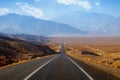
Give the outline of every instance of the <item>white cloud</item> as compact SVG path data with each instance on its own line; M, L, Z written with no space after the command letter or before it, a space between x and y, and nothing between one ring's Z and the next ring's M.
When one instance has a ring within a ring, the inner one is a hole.
M92 8L89 2L87 1L82 1L78 2L79 5L88 10L90 10Z
M74 0L56 0L59 2L57 3L68 5L72 4L76 4L76 1Z
M27 6L29 5L24 5L20 6L20 9L27 14L32 16L36 18L41 18L44 14L42 10L38 8Z
M99 2L95 2L95 5L99 6L101 4Z
M5 15L11 12L9 9L5 8L0 8L0 15Z
M91 5L88 0L58 0L56 1L60 4L71 5L78 5L88 10L90 10L92 8Z

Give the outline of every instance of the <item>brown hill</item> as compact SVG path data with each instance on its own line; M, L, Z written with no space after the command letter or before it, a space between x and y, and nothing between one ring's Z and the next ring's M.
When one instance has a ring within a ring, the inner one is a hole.
M12 38L0 36L0 66L2 66L7 65L12 63L17 62L20 60L25 60L32 59L38 57L44 56L46 55L55 54L56 52L47 46L40 43L41 44L34 44L26 41L20 40L16 39L18 40Z

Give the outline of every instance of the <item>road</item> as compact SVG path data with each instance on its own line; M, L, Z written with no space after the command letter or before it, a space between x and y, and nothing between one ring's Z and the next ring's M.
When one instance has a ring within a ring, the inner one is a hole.
M39 60L35 60L24 63L9 67L1 69L0 70L0 80L22 80L31 73L39 67L43 65L43 64L47 62L53 58L54 58L54 56L50 56L52 57L43 58Z
M79 66L71 59L66 55L64 45L64 40L61 45L61 49L60 50L61 54L58 54L58 55L45 58L39 59L41 60L36 60L25 63L19 64L11 67L5 68L0 70L0 80L93 80L93 78L88 74Z
M94 80L90 78L90 79L89 78L86 74L81 71L70 59L65 53L64 45L62 44L61 43L61 48L60 50L61 54L56 57L58 58L56 58L52 61L50 62L42 68L39 70L34 74L33 74L24 80L26 80Z
M79 67L77 66L79 65L75 65L74 62L71 61L71 60L66 54L64 46L64 40L62 40L61 44L60 53L62 54L60 54L51 61L42 67L41 67L37 70L31 74L29 74L31 75L27 77L23 80L94 80L87 74L83 72L85 71L81 71Z

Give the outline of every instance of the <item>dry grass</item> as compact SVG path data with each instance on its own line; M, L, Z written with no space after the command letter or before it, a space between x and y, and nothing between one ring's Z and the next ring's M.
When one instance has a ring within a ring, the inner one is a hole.
M114 48L113 51L112 50L112 49L110 49L111 51L108 51L107 51L109 48L109 45L106 50L105 48L107 47L102 46L102 48L96 47L98 48L94 47L82 46L66 46L67 48L66 50L68 54L69 55L81 61L81 60L91 65L93 65L102 69L108 72L113 74L114 75L118 77L120 77L119 73L120 75L120 52L118 52L118 49L116 52ZM92 55L90 54L86 55L82 54L82 51L85 50L96 53L97 54L101 54L98 56ZM111 52L112 51L113 52L112 54Z
M60 45L56 44L58 45L54 44L53 45L49 44L50 45L47 44L49 47L57 52L59 52L60 48Z
M11 38L5 37L0 37L0 67L8 65L14 63L18 62L22 60L27 60L32 59L37 57L41 57L46 55L55 54L56 52L47 46L43 44L39 43L35 44L31 42L30 44L30 42L17 40Z
M1 69L13 66L24 63L35 60L38 60L46 57L55 56L55 54L53 55L48 55L40 57L37 57L33 59L25 60L19 60L19 62L14 63L4 66L0 67L0 69Z
M120 37L80 37L78 38L74 37L70 38L72 37L66 37L68 38L64 38L67 54L81 61L83 61L88 64L98 67L118 77L120 77L120 50ZM50 43L47 44L58 44L56 45L60 44L60 38L51 38L51 39ZM94 53L98 55L99 55L99 56L88 54L82 54L83 51L86 51Z
M117 52L114 50L114 53L106 53L106 51L99 49L91 47L87 47L83 46L84 47L80 46L74 47L75 46L68 47L67 45L68 49L67 47L67 53L74 56L74 55L78 57L83 58L86 60L86 59L89 60L93 61L95 63L103 63L108 65L109 63L109 66L116 67L118 66L118 69L120 65L118 64L115 65L117 66L113 65L113 64L117 62L117 64L120 60L120 52L115 53ZM95 53L99 55L101 56L89 55L91 54L85 55L80 53L84 50L88 50L87 51Z

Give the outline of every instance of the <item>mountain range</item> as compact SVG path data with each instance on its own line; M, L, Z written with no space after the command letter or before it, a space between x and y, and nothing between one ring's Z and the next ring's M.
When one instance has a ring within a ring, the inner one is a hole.
M57 17L50 20L37 19L31 16L20 15L12 13L6 15L0 16L0 33L15 34L21 34L36 35L49 36L53 35L57 36L64 35L68 35L72 36L77 35L94 35L92 34L99 35L119 35L120 33L120 17L115 17L107 14L91 12L81 12L77 11L79 12L73 12ZM23 38L23 35L22 36Z
M80 31L80 30L73 27L69 25L61 23L59 23L51 21L39 19L37 19L31 16L20 15L16 14L9 14L1 16L0 17L0 28L1 26L0 31L1 33L14 34L26 34L39 35L43 35L43 36L55 34L85 34L85 32Z
M120 33L120 17L118 17L114 19L105 25L104 27L100 28L101 30L102 31L107 34L110 33L113 35L119 35Z
M120 33L120 17L115 17L107 14L91 12L81 12L77 11L79 12L72 12L58 17L51 19L54 21L66 24L73 26L78 29L80 29L80 30L89 32L89 34L93 34L102 35L100 34L106 35L104 34L108 35L115 34L115 35Z

